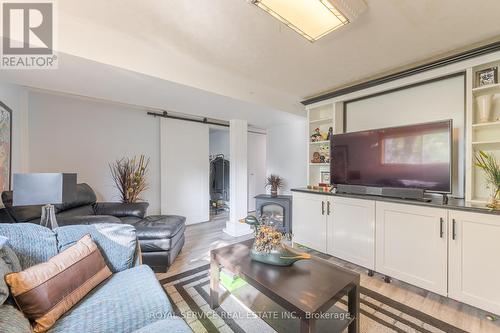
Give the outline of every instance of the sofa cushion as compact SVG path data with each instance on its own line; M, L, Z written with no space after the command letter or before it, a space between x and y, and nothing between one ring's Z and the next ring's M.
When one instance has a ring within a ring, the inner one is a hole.
M160 320L142 328L138 330L134 331L134 333L167 333L165 332L172 333L188 333L192 332L192 331L183 319L173 316L166 319Z
M132 332L157 321L158 315L167 316L172 313L172 309L165 293L151 269L144 264L115 274L108 280L96 288L90 293L76 306L59 319L49 332L54 333L65 332L98 332L103 333Z
M185 225L185 217L181 216L173 215L151 215L141 220L137 221L134 225L137 231L138 239L144 239L171 238L184 229Z
M0 332L5 333L30 333L32 332L30 323L28 319L13 305L4 304L0 306Z
M94 206L95 214L100 215L110 215L118 217L123 217L130 216L142 219L145 216L149 203L145 202L124 203L116 202L104 202L102 203L96 203Z
M75 200L61 204L55 205L57 214L58 213L79 207L84 206L90 206L92 209L92 205L96 203L97 199L94 191L89 185L85 183L80 183L82 184L77 184L76 189L76 195Z
M14 207L12 206L13 200L13 191L3 191L1 197L2 197L2 201L9 215L17 222L26 222L34 220L40 219L42 206L40 205L20 206Z
M185 218L181 216L171 215L156 215L152 216L149 216L132 224L136 228L137 236L140 241L141 250L144 252L168 251L176 241L183 233L185 229Z
M93 205L83 205L85 206L81 206L66 210L62 211L59 211L56 216L57 220L68 218L81 217L83 216L94 215Z
M28 223L14 223L12 224L0 224L0 235L8 238L9 245L18 257L22 269L28 268L36 264L42 263L47 261L58 253L57 240L54 232L47 228L36 224Z
M70 247L43 263L31 267L20 272L10 273L5 276L5 280L9 286L11 293L19 308L27 317L33 321L33 332L44 332L54 325L56 320L78 303L83 297L112 274L107 266L101 253L89 235L85 236Z
M57 222L59 226L78 225L86 225L104 223L116 223L120 224L123 222L118 218L113 216L105 215L95 215L73 216L63 216L62 217L60 213L57 217Z
M57 236L59 252L70 246L86 234L90 234L93 240L102 252L106 262L112 272L119 272L131 267L134 265L136 250L136 241L137 239L135 229L131 225L101 223L101 224L64 226L53 229Z

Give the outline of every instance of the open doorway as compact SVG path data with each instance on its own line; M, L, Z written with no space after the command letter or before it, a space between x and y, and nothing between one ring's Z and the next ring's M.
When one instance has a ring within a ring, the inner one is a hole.
M229 215L229 194L230 165L229 146L230 142L229 135L229 129L227 128L214 127L209 129L209 149L210 171L209 175L210 203L210 220L228 219Z

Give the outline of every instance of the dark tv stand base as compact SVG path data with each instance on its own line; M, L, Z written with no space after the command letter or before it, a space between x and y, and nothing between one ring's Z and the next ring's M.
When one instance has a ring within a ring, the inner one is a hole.
M425 202L432 202L432 199L430 198L422 198L420 199L411 199L412 201Z
M423 201L428 200L424 196L424 190L420 189L412 188L403 188L381 187L375 187L355 185L350 185L339 184L337 187L337 193L341 193L361 195L371 195L404 199L413 200Z

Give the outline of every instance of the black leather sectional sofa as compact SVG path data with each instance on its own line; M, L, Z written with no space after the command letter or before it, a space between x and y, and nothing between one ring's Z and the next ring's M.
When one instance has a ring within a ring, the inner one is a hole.
M185 217L174 215L159 215L145 216L149 204L145 202L131 203L98 203L95 193L88 184L77 184L77 195L74 201L58 205L55 205L57 222L60 226L80 224L111 223L123 223L133 225L136 229L142 255L143 263L150 266L156 272L165 272L172 263L184 245ZM12 191L3 191L2 198L5 208L0 211L0 222L5 223L27 222L40 224L41 206L12 206Z

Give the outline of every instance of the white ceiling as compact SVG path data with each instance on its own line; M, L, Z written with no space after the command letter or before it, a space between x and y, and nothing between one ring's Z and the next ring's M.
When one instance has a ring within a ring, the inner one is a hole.
M28 87L42 89L48 92L57 92L95 99L105 102L121 103L127 107L131 106L142 112L148 111L159 112L166 110L187 115L201 116L218 120L243 119L247 120L249 124L259 128L267 128L273 125L301 120L300 116L273 108L224 96L138 73L133 72L112 66L65 54L59 53L59 60L60 66L58 70L18 70L0 71L0 80Z
M249 101L258 110L259 117L278 110L304 115L300 101L306 97L368 77L479 42L500 37L500 0L366 0L369 9L354 22L312 44L245 0L65 0L58 2L58 48L61 52L89 60L87 70L91 70L98 62L135 72L129 79L153 80L147 84L155 85L154 91L160 90L161 84L175 83L228 97L232 100ZM82 72L69 68L79 62L66 61L61 57L59 74Z

